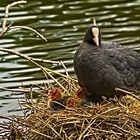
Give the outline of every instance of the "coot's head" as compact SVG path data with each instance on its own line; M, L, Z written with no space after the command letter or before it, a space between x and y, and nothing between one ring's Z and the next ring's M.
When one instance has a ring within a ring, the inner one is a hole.
M60 89L56 88L52 89L51 89L48 94L48 98L50 101L53 100L57 100L61 98L61 93Z
M94 24L90 25L87 29L84 37L84 41L88 43L89 44L99 47L101 43L101 36L100 29Z

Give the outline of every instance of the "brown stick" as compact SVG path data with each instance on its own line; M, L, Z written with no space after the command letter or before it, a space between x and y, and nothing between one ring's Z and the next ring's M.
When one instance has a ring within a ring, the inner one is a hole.
M6 91L17 92L19 93L20 91L20 95L22 93L30 93L30 90L28 89L12 89L1 87L0 86L0 90ZM38 93L40 94L40 91L34 90L31 92Z
M28 2L23 0L22 0L20 1L14 2L10 4L7 5L5 11L5 16L3 20L2 27L2 32L0 33L0 37L4 36L5 33L13 29L17 28L30 30L31 31L38 35L38 36L46 42L47 42L47 40L44 36L34 29L30 27L26 26L12 26L12 24L11 22L8 26L7 23L9 15L9 9L14 6L20 4L24 4Z
M4 31L6 28L8 18L9 14L9 9L13 6L14 6L18 4L24 4L28 2L23 0L22 0L20 1L14 2L10 4L7 5L5 11L5 17L3 21L2 30Z
M118 92L124 93L125 95L129 95L136 99L140 101L140 97L137 96L133 93L135 92L132 92L119 88L116 87L115 90Z
M46 42L47 42L47 40L44 36L34 29L30 27L26 26L11 26L8 31L16 28L25 29L29 30L35 33L36 34L42 39Z
M5 16L3 20L2 27L2 32L0 33L0 37L4 35L9 29L11 26L11 22L7 27L7 23L9 15L9 9L13 6L17 5L18 4L24 4L28 2L26 1L22 0L20 1L14 2L10 4L7 5L5 11Z

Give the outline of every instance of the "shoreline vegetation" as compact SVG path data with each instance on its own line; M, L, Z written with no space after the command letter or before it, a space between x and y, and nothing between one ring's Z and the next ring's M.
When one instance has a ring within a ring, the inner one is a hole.
M123 90L116 87L116 91L117 90L127 95L120 99L114 99L107 101L106 99L101 103L93 104L95 103L88 103L84 100L84 96L77 97L76 95L79 90L79 86L77 80L68 74L67 69L65 65L62 61L55 61L39 59L30 57L14 50L2 48L0 46L0 51L16 55L32 63L42 71L46 79L50 79L54 81L54 84L50 83L39 85L35 85L36 88L20 88L16 90L8 89L0 87L1 90L8 90L12 92L19 92L25 94L25 101L19 102L19 106L20 106L24 116L8 116L0 115L0 119L4 119L6 121L0 124L0 134L3 139L14 140L47 140L51 139L56 140L81 140L96 139L100 140L105 139L111 140L120 139L125 139L129 140L133 139L137 140L140 139L140 97L134 93ZM0 34L0 38L4 37L4 36L8 31L16 28L29 30L33 32L47 43L47 39L37 31L30 27L24 26L14 26L12 22L8 23L9 9L13 6L21 4L26 4L27 1L22 0L20 1L14 2L6 6L5 15L2 25L2 31ZM43 66L43 63L50 63L60 65L64 68L65 73L60 73L52 70ZM59 100L50 100L49 95L52 94L56 94ZM57 109L52 108L60 105L63 109ZM33 99L34 95L35 94L39 95L37 99ZM59 75L59 80L55 78L55 75Z

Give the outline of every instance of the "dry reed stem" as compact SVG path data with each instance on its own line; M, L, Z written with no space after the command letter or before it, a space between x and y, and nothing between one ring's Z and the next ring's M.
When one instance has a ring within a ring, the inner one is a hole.
M2 27L2 32L0 33L0 37L4 36L5 33L13 29L17 28L30 30L31 31L38 35L38 36L46 42L47 42L47 40L44 36L34 29L30 27L26 26L12 26L12 22L8 25L7 25L9 14L9 9L14 6L19 4L23 4L27 3L27 1L21 0L22 1L17 1L7 5L5 11L5 16L3 20Z
M7 5L5 9L5 16L3 20L2 27L2 32L0 33L0 37L3 36L7 31L8 33L8 31L12 24L10 23L7 27L7 23L9 15L9 9L14 6L19 4L23 4L27 3L27 1L21 0L22 1L17 1Z
M77 81L69 76L67 76L61 73L54 71L39 64L32 59L32 57L30 57L21 53L14 50L2 48L0 48L0 51L6 52L17 55L18 56L27 60L31 62L40 68L41 68L41 69L43 72L45 76L46 74L58 84L64 91L68 94L67 90L61 85L62 84L58 82L58 80L53 77L50 73L50 72L61 76L62 77L64 77L74 81Z
M11 30L17 28L29 30L35 33L36 34L42 39L46 42L47 42L47 39L41 34L36 30L30 27L26 26L12 26L8 29Z
M69 76L67 76L63 74L52 70L48 68L42 66L35 61L33 60L35 59L31 59L33 58L26 55L11 49L1 48L0 46L0 51L6 52L12 54L16 55L27 60L31 62L42 69L43 71L48 72L46 71L51 72L53 73L61 76L62 77L67 78L74 81L78 81L74 79Z
M134 94L137 94L139 92L136 93L132 92L119 88L116 87L115 90L119 92L124 93L126 95L132 96L133 97L140 101L140 98Z

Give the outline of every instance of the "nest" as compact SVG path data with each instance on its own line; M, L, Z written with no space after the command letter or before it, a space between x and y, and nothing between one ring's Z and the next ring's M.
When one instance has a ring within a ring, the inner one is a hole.
M135 139L136 140L140 139L140 101L137 99L130 96L126 96L120 99L114 101L114 100L109 101L105 100L103 102L95 104L93 103L84 103L86 104L81 103L84 99L79 101L79 105L72 107L68 107L64 105L66 107L60 110L55 110L49 107L48 108L49 101L47 95L49 90L47 90L46 94L37 100L29 100L23 103L22 102L22 106L26 107L26 114L24 110L24 117L19 117L15 116L2 126L6 129L5 133L4 138L8 138L10 140L22 140L26 139L31 140L74 140L78 139L79 140L84 140L95 139L102 140L106 139L110 140L114 140L118 139L127 140ZM69 87L70 91L74 94L75 90L80 88L73 82L70 87L66 83L64 87ZM69 99L70 96L67 95ZM63 94L65 93L63 90Z

